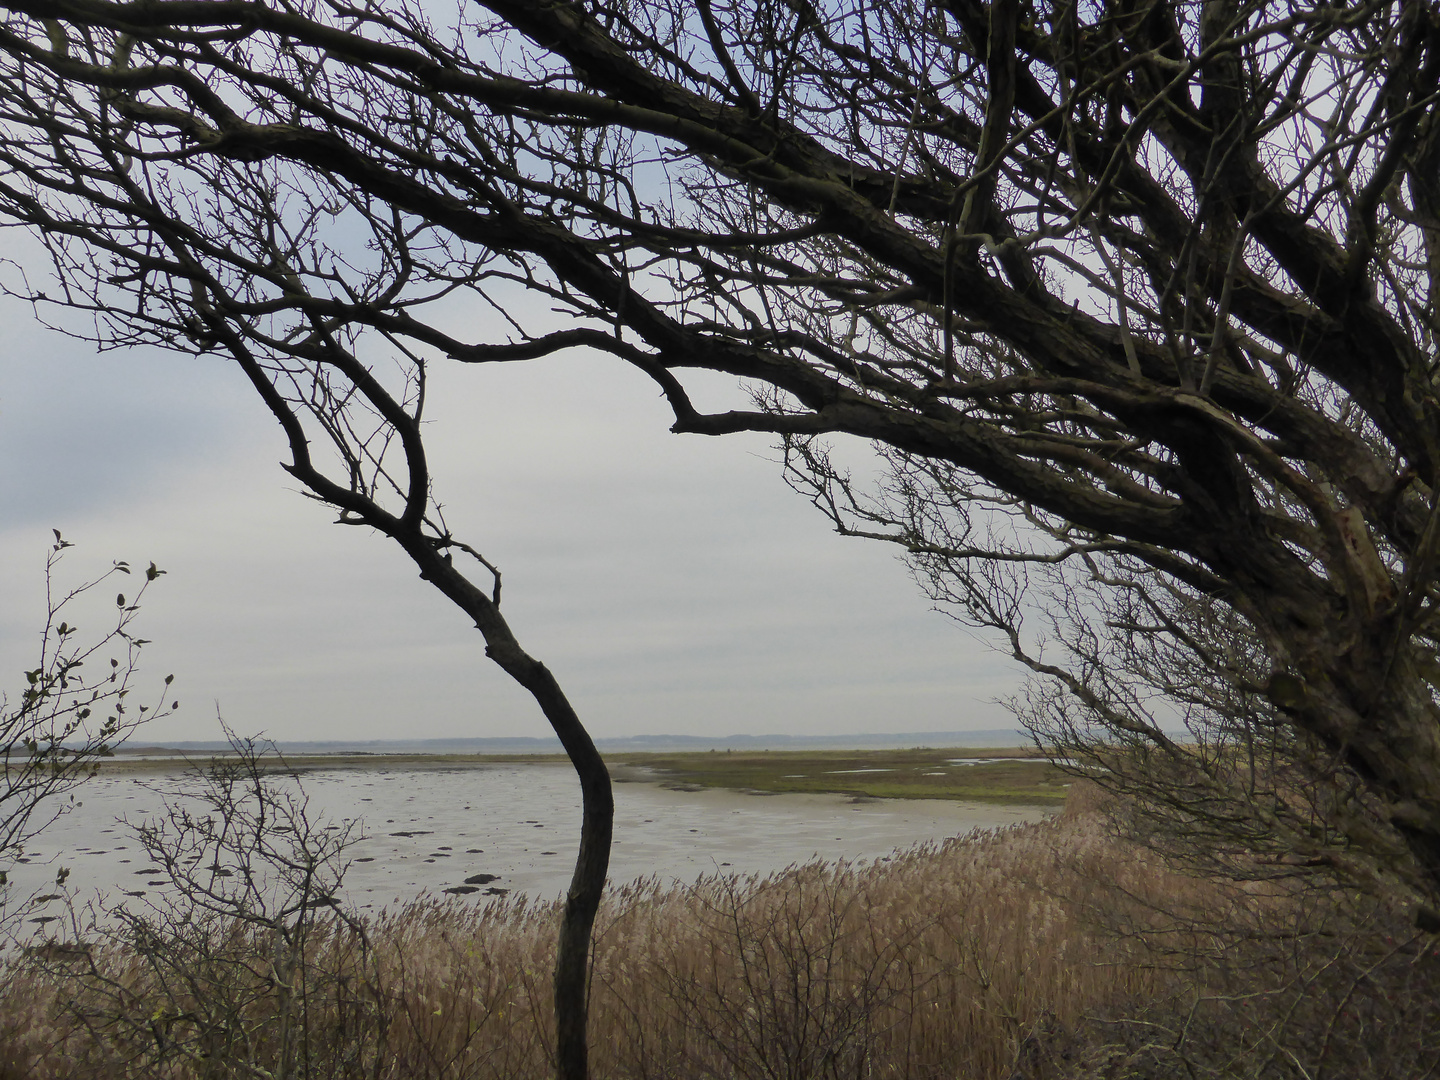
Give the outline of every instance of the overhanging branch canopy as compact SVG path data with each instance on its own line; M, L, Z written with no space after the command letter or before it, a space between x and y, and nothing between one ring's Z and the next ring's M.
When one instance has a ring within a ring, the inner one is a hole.
M296 402L317 391L369 420L332 444L364 447L342 482L397 497L396 520L423 517L417 486L385 471L392 452L415 464L426 364L525 362L577 345L602 350L646 372L668 397L678 432L859 436L938 470L954 501L1004 499L1064 550L1113 553L1237 614L1273 670L1302 688L1273 694L1272 708L1338 755L1377 795L1434 882L1440 882L1440 727L1435 709L1436 493L1440 478L1440 402L1435 389L1436 286L1440 279L1440 12L1434 3L1168 2L1065 3L752 0L626 4L499 0L463 7L449 24L419 5L166 0L9 0L0 39L6 71L0 94L0 214L41 230L67 288L61 301L101 312L106 341L247 352L275 394ZM697 368L741 378L762 405L715 413L688 389ZM392 377L416 390L405 410L385 412L365 381ZM511 328L502 342L455 311L489 311Z

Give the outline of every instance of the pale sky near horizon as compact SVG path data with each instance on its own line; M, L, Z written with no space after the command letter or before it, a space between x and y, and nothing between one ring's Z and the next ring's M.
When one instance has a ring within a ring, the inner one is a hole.
M677 436L652 384L613 359L577 354L499 369L439 365L431 387L428 439L439 495L455 533L487 554L505 572L504 609L525 648L552 668L594 735L922 732L1012 727L1010 715L994 702L1019 688L1017 666L931 607L891 548L836 536L820 514L784 485L766 438ZM173 671L182 710L145 731L144 741L218 738L217 708L236 731L284 740L546 735L548 729L533 702L484 657L480 636L383 536L332 524L334 513L301 495L277 463L286 456L278 428L245 382L221 360L136 351L108 354L39 327L28 308L0 297L0 688L14 697L33 656L43 611L42 570L54 527L74 543L60 577L68 585L120 558L165 569L135 628L148 639L138 695Z

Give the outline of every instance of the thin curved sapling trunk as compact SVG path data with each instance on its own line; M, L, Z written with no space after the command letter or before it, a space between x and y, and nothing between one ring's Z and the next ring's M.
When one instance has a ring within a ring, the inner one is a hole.
M314 377L306 408L328 433L349 468L350 484L339 485L316 465L296 401L276 387L275 368L260 361L228 323L217 315L208 322L217 343L231 353L286 432L293 460L285 468L317 498L341 510L340 523L369 525L397 542L417 565L420 575L472 618L486 641L486 655L532 695L561 742L579 778L582 791L582 829L576 863L561 922L554 976L557 1076L564 1080L585 1080L588 1076L587 1014L588 958L592 929L606 879L613 831L613 795L608 771L588 732L551 671L522 648L500 610L500 571L477 551L452 537L430 498L431 482L419 425L423 404L424 364L416 362L412 395L405 401L392 396L369 370L332 338L310 372ZM371 454L375 431L369 439L349 439L356 402L362 402L379 422L381 452ZM493 579L493 591L487 594L455 566L455 552L472 557ZM393 439L401 447L406 464L404 489L393 482L381 458ZM386 510L375 496L377 485L360 481L367 474L405 498L399 514ZM331 377L345 381L345 392L336 394Z

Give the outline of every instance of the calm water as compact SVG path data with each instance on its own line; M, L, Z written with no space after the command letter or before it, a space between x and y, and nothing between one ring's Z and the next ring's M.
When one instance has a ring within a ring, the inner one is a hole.
M566 765L498 764L416 769L336 769L306 773L302 780L312 822L341 827L356 821L361 839L349 848L344 897L354 907L377 909L427 893L463 886L467 877L490 876L465 902L483 901L499 889L548 898L562 893L568 883L579 832L580 798L573 772ZM686 882L712 872L764 873L810 859L878 859L918 843L1042 817L1040 809L922 800L853 801L844 796L756 795L717 790L678 792L650 783L619 783L611 880L618 883L649 875ZM31 845L28 862L10 867L11 899L50 888L60 867L69 868L68 889L81 901L101 892L113 899L162 895L166 888L121 818L135 824L164 812L166 803L189 805L177 776L101 777L78 789L82 805L58 820Z

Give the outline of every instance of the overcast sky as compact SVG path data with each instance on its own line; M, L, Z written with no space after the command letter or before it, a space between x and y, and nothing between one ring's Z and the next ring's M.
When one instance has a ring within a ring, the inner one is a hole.
M652 384L612 359L580 355L500 368L441 367L431 384L429 443L438 490L452 528L504 571L504 609L525 648L552 668L594 735L909 732L1009 727L1011 718L993 702L1019 685L1015 666L930 607L892 549L835 536L819 513L785 486L765 438L676 436ZM279 431L246 383L221 361L134 351L108 354L38 327L28 307L0 302L0 686L13 696L34 655L43 606L42 569L53 526L74 542L61 576L69 584L119 558L166 568L137 625L147 645L141 685L173 671L183 708L176 719L153 724L144 741L216 738L216 708L237 731L285 740L546 735L535 705L484 657L479 633L382 536L332 523L335 514L301 496L278 464L285 454Z

